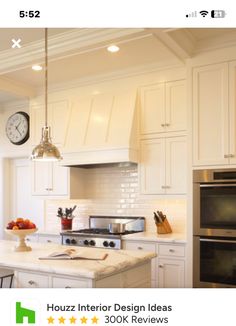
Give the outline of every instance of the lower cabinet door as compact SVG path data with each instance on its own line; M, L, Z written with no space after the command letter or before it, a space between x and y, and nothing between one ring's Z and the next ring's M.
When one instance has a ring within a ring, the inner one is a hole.
M36 274L32 273L22 272L16 272L15 277L15 286L18 288L48 288L49 286L49 277L45 275Z
M167 259L163 258L159 258L158 261L157 275L158 281L158 287L161 288L184 288L184 268L185 262L182 260Z

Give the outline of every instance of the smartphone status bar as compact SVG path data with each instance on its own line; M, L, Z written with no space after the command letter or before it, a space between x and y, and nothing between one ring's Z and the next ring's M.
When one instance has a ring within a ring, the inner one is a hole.
M155 0L88 0L84 1L76 0L59 1L37 0L32 1L26 0L16 1L10 0L0 4L0 27L88 27L124 27L128 28L137 27L166 27L205 27L209 28L214 27L236 27L235 2L221 1L208 2L200 0L194 5L190 5L188 1L183 0L175 2L168 0L162 2Z

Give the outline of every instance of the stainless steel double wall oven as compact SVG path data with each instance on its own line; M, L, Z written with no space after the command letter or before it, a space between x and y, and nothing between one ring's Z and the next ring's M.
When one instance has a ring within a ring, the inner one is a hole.
M236 287L236 169L224 169L219 170L196 170L193 174L193 243L193 283L194 287Z

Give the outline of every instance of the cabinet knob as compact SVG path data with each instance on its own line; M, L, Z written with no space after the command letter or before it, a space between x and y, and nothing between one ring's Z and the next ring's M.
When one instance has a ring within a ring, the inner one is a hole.
M139 245L138 250L143 250L143 247L140 247Z
M169 123L164 124L168 127L169 125L170 127L170 123Z
M36 285L36 282L32 280L28 281L28 284L32 286L32 285Z
M47 242L49 243L53 242L52 241L48 239Z
M30 241L30 238L26 238L26 241Z
M162 123L161 126L164 127L165 127L166 124Z
M176 251L173 249L169 249L169 252L174 253Z
M159 268L163 268L163 265L161 264L160 263Z

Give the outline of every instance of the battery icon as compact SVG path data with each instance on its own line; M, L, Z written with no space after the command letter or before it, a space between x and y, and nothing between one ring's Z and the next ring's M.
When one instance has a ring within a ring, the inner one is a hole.
M226 14L227 13L223 10L212 10L211 13L211 17L214 18L224 18Z

